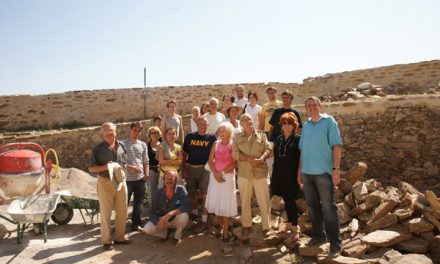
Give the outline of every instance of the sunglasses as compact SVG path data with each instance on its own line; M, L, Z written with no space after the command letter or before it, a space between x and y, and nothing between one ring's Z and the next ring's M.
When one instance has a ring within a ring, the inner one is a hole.
M282 125L294 125L294 123L292 122L283 122Z

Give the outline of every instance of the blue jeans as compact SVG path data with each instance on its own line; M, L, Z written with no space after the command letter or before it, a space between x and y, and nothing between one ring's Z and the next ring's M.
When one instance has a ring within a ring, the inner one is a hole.
M142 226L142 219L141 221L142 213L142 205L145 193L146 188L145 187L145 181L142 179L135 181L127 181L127 200L129 204L131 197L132 193L134 197L133 200L132 221L132 229L136 230L138 226Z
M330 243L331 250L332 249L340 250L342 245L338 214L334 196L334 186L331 174L325 173L326 174L316 175L302 174L302 178L304 186L305 198L311 213L312 221L312 237L319 240L325 240L327 236Z

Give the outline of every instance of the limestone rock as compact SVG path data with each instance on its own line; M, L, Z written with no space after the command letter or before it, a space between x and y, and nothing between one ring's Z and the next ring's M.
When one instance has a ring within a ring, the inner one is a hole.
M367 244L363 244L361 240L360 239L356 239L352 241L343 245L343 249L342 251L343 255L354 258L359 258L367 252L368 246Z
M433 209L439 212L440 212L440 203L436 195L431 191L426 191L426 197L428 201L432 208Z
M347 195L348 194L352 191L353 185L349 180L345 179L341 179L339 186L339 187L343 193Z
M350 170L345 173L345 179L349 180L352 185L353 185L358 181L361 179L361 178L366 172L368 168L367 164L362 162L357 162Z
M382 186L382 184L378 181L374 179L368 179L365 183L369 192L373 192L380 189Z
M356 258L343 256L341 255L335 258L330 259L325 255L323 255L318 257L318 262L320 263L343 264L366 264L370 263L368 261Z
M346 195L344 199L344 202L352 208L354 208L356 205L354 201L354 199L352 193L350 193Z
M427 212L424 212L423 214L425 218L429 221L436 227L437 227L438 231L440 231L440 221L436 219L433 215Z
M404 193L414 194L418 195L422 193L420 192L410 184L402 181L398 184L398 188Z
M366 90L372 88L372 87L371 83L367 82L363 82L365 83L360 83L357 87L357 88L359 91Z
M387 195L385 192L378 190L377 190L367 195L365 202L367 206L371 208L376 206L380 204L383 199L384 201L387 197Z
M385 201L380 205L376 208L375 208L373 213L373 217L371 220L372 222L378 220L378 219L383 217L387 214L392 211L392 210L397 204L398 203L394 200L387 200L389 201Z
M376 230L383 229L387 227L391 226L397 223L397 218L394 214L390 213L389 213L383 217L380 218L375 221L368 223L366 228L367 232L371 232Z
M407 241L401 243L397 245L397 248L400 250L407 251L407 252L424 254L428 252L429 248L429 242L421 238L417 237L413 237L413 238Z
M390 262L388 263L395 264L433 264L433 262L431 259L424 255L418 254L405 254L390 260Z
M402 221L402 220L410 218L414 214L414 210L409 206L407 206L403 208L396 208L393 212L394 216L395 214L399 220Z
M347 204L343 203L339 203L336 205L338 210L338 215L340 224L344 224L350 221L351 221L350 213L351 209L350 208Z
M353 218L349 224L345 227L340 229L341 233L350 233L350 237L352 238L356 236L356 235L359 230L359 221L355 218Z
M365 184L366 183L360 182L355 185L354 185L352 193L353 193L354 200L358 203L361 203L365 201L368 194L368 190Z
M405 241L411 239L412 235L407 229L400 225L399 225L383 230L378 230L371 233L361 238L363 242L369 245L377 247L389 247L394 245Z
M372 209L374 207L369 206L365 203L361 203L363 204L360 204L351 210L351 216L354 217L361 215L363 213L368 211Z
M382 257L391 249L385 248L372 248L375 250L367 254L365 254L359 258L369 261L369 263L379 263L380 259L384 258ZM396 251L397 253L401 255L400 253ZM393 249L392 251L394 251Z
M357 217L361 222L366 223L371 222L372 216L373 218L373 213L371 212L365 212L361 214Z
M406 193L404 197L400 200L399 207L403 207L411 205L415 200L416 202L417 195L413 195L413 194Z
M271 209L279 212L285 209L285 205L284 201L281 196L274 195L271 200Z
M409 229L411 233L413 233L418 234L432 231L434 229L434 225L433 225L428 221L423 218L422 219L421 217L412 219L408 222L409 224Z
M320 246L308 246L307 244L310 240L310 238L305 237L301 237L298 242L299 245L298 252L300 256L316 256L319 254L321 254L327 252L329 247L329 244L324 244Z

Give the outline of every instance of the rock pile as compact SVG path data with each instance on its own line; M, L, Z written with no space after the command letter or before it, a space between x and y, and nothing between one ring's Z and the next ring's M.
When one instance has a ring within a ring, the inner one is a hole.
M297 199L297 205L302 214L299 219L302 234L298 241L292 241L289 234L284 233L286 217L283 200L275 196L272 200L272 225L274 232L268 236L262 236L260 225L253 225L251 235L246 238L241 236L240 217L236 217L233 222L234 227L232 233L236 239L229 243L239 245L248 243L253 248L276 247L283 254L290 251L306 258L313 258L321 263L433 263L432 260L440 259L440 201L433 192L427 190L424 195L408 183L400 182L397 187L383 187L381 183L373 179L362 181L361 179L367 170L367 164L359 162L352 168L341 176L341 181L339 188L335 189L335 196L341 228L341 235L343 239L343 249L341 255L331 260L328 256L329 243L318 246L308 246L311 228L310 216L304 199ZM253 207L254 223L260 223L258 207L254 203ZM215 221L210 221L215 230ZM251 262L251 254L247 254Z
M375 98L384 97L389 94L434 94L440 91L440 86L433 88L428 88L424 89L418 88L411 89L408 85L400 83L391 84L385 87L381 85L372 84L368 82L363 82L365 83L361 83L355 87L349 87L345 89L342 89L336 93L332 94L323 94L319 96L320 100L323 102L348 101L367 98Z

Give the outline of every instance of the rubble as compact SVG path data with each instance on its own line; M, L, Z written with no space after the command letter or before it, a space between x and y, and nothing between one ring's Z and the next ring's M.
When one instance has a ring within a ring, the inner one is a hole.
M389 186L385 188L379 181L373 179L363 180L367 167L365 163L359 162L346 173L341 172L341 182L339 186L339 190L335 190L335 197L343 242L343 248L340 256L329 259L329 242L316 245L307 245L311 238L311 217L304 199L300 198L296 200L300 214L298 221L301 231L301 235L298 241L292 240L290 233L285 230L287 219L284 202L281 197L273 196L271 202L273 232L267 236L262 235L260 226L261 218L256 204L252 205L253 224L249 237L242 237L242 229L239 217L234 218L232 232L237 239L233 242L237 245L249 244L250 254L240 257L242 264L245 258L248 263L252 255L252 248L274 247L283 254L294 251L302 257L315 258L320 263L408 263L416 260L422 263L433 263L428 257L437 257L440 251L440 202L436 195L430 191L422 193L409 183L401 182L395 187Z

